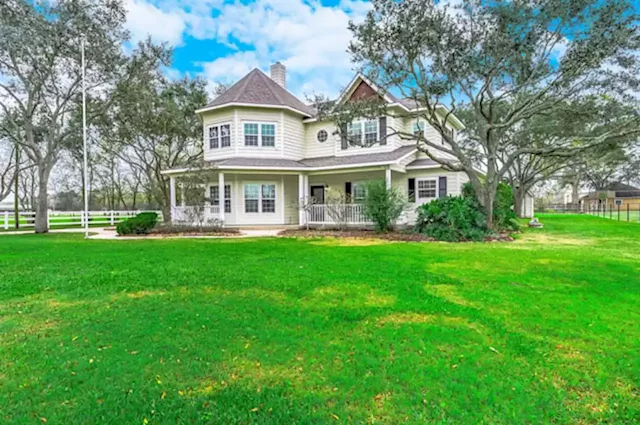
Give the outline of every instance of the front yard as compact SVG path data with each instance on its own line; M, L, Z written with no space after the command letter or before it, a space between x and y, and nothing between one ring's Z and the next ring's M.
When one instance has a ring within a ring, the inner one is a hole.
M212 423L229 424L414 423L418 424L633 423L640 420L640 226L585 216L546 216L544 229L524 232L515 243L392 243L380 241L319 239L84 241L80 235L0 236L0 422L22 424L139 424Z

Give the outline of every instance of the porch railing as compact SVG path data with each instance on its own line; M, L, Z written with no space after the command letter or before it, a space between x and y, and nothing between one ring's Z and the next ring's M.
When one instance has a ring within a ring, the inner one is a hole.
M218 220L220 217L220 211L219 206L212 206L209 205L205 206L176 206L172 207L172 223L196 224L201 225L211 221Z
M372 223L367 218L364 211L364 206L361 204L316 204L309 207L306 215L308 224L338 225L342 224L363 225Z

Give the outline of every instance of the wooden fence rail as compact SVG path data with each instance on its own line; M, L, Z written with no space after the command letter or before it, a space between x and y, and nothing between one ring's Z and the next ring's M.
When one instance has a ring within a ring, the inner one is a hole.
M99 225L108 226L114 226L127 219L145 211L132 211L115 210L111 211L89 211L87 217L84 211L48 211L47 216L48 228L71 227L83 227L87 218L90 226L95 226ZM19 221L19 227L27 229L35 227L36 212L30 211L20 211L18 219ZM0 226L5 230L16 227L14 212L6 211L0 213ZM162 213L155 211L162 220Z

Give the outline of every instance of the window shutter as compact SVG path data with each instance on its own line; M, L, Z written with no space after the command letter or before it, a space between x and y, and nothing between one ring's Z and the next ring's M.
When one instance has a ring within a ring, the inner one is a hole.
M341 135L341 148L342 150L346 150L348 148L347 131L347 127L342 125L340 133Z
M408 202L415 203L416 199L415 188L415 178L411 178L409 179L408 180Z
M439 179L439 197L442 198L447 196L447 177L445 176L440 176Z
M349 203L351 202L352 190L352 183L350 182L346 182L345 184L345 188L346 202Z
M387 137L386 139L387 131L387 118L386 116L379 118L379 125L380 141L380 145L386 145L387 143Z

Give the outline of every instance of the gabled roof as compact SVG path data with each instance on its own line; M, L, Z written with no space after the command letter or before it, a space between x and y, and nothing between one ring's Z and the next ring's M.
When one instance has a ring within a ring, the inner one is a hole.
M288 109L305 116L312 116L313 114L311 109L292 94L282 87L261 71L256 68L203 108L199 109L198 113L233 105L240 106L256 106Z

